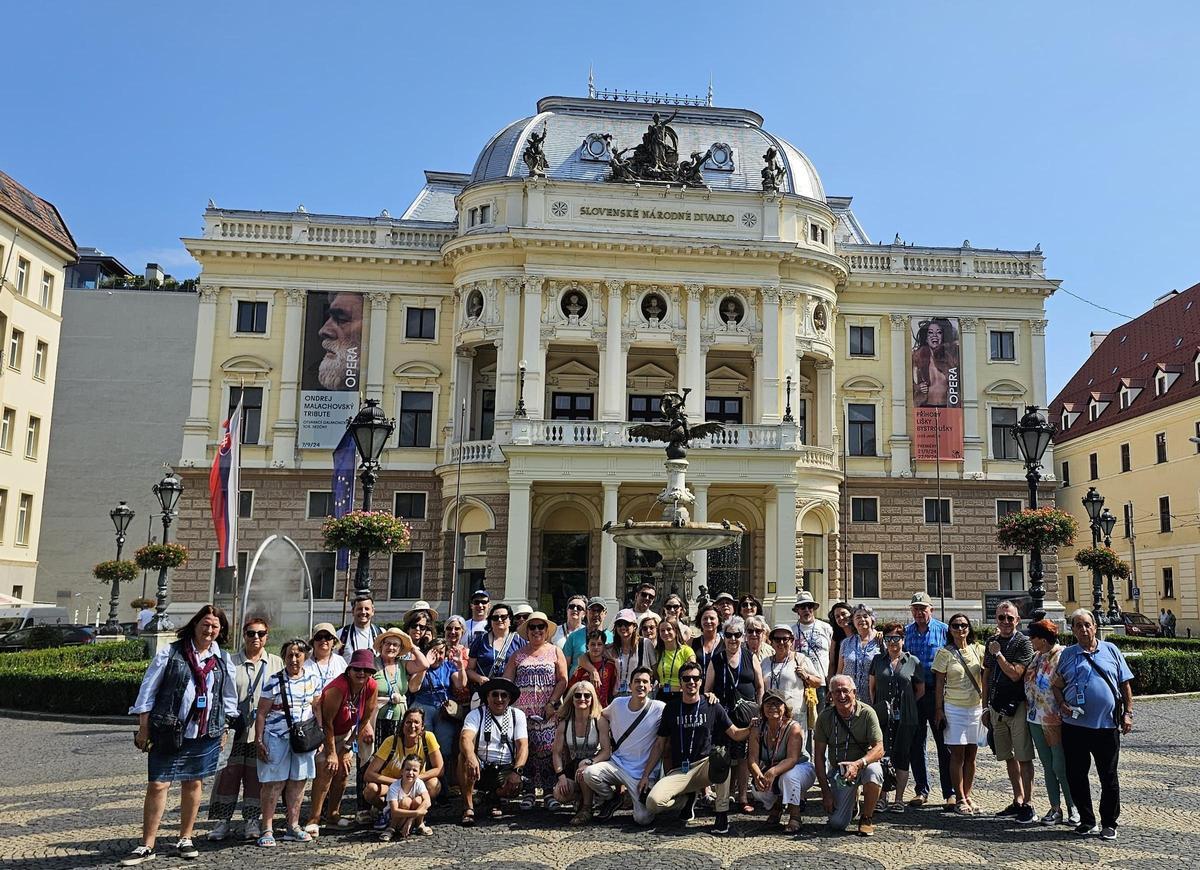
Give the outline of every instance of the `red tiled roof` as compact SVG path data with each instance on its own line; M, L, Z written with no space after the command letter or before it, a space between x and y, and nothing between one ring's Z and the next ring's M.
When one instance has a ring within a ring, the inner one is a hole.
M1064 405L1081 414L1068 429L1055 435L1055 443L1061 443L1175 404L1200 395L1200 381L1196 381L1194 362L1200 351L1200 283L1164 300L1137 318L1111 331L1050 404L1050 421L1060 426ZM1092 395L1111 394L1113 402L1093 421L1088 419L1087 405ZM1154 378L1159 369L1180 374L1164 394L1156 397ZM1120 408L1119 395L1123 383L1144 387L1127 408Z
M48 239L69 251L74 259L77 254L77 249L74 239L57 209L53 204L37 196L4 172L0 170L0 209L33 228Z

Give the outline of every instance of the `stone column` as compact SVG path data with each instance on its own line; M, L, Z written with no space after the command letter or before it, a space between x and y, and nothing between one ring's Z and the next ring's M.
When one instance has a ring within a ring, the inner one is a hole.
M522 319L522 342L521 351L527 363L525 382L525 402L528 419L544 419L545 381L545 350L541 344L540 325L544 279L540 276L527 276L524 280L524 307Z
M797 487L792 484L775 487L775 537L776 541L774 571L774 578L768 575L767 581L774 579L776 586L776 594L770 604L764 601L764 610L773 614L772 621L786 620L790 603L789 597L794 591L797 580L796 535L796 501Z
M505 578L503 600L512 605L530 601L528 583L530 559L531 501L532 483L527 481L509 481L509 498Z
M1048 417L1046 389L1046 370L1045 337L1048 320L1030 320L1031 341L1032 387L1033 403ZM1043 476L1054 474L1056 468L1053 457L1053 444L1051 442L1042 460ZM1018 419L1023 413L1023 409L1018 409Z
M455 351L455 369L454 373L451 414L451 430L454 434L454 441L470 441L469 434L471 430L472 404L471 397L473 365L475 350L469 347L458 347ZM464 400L466 404L466 415L462 413Z
M792 414L796 416L796 408L795 404L798 369L797 327L798 323L798 294L792 290L781 290L782 314L780 324L780 354L782 362L779 374L783 392L780 399L781 407L786 410L789 398L786 393L787 385L786 376L790 372L792 376Z
M698 284L689 284L685 286L686 300L686 334L684 354L684 365L680 379L680 386L692 389L686 407L688 419L694 422L703 422L705 413L705 349L702 344L701 331L701 302L703 287ZM696 580L694 584L698 586L700 581Z
M391 294L383 292L369 293L370 317L365 379L365 397L382 401L385 376L385 366L387 339L388 310ZM394 409L394 414L398 414L398 409Z
M600 559L599 596L605 599L609 612L615 614L620 605L620 600L617 593L618 588L617 573L617 544L610 534L602 532L600 536ZM618 509L619 481L602 481L603 503L602 523L618 521Z
M960 391L963 398L964 442L964 453L963 476L982 475L983 469L983 440L980 436L979 415L980 411L979 404L980 386L976 380L976 336L977 320L972 317L962 317L959 321L962 332L961 341L961 352Z
M504 292L502 335L498 348L496 415L498 419L512 419L517 404L518 372L521 322L520 317L521 296L520 279L516 277L506 277L503 282Z
M272 467L291 467L295 460L295 448L298 429L298 393L300 369L303 316L303 308L306 290L292 288L284 291L285 319L283 341L283 356L280 377L278 415L272 429Z
M200 285L195 347L189 413L184 425L184 437L181 457L183 466L205 465L207 461L207 446L213 427L209 414L217 308L220 289L217 285Z
M779 304L780 294L778 286L766 286L761 288L762 308L762 334L763 338L761 394L757 403L761 410L760 419L761 423L769 425L779 423L782 415L779 397L779 354L780 332Z
M625 394L624 355L621 344L622 294L624 290L624 281L612 279L604 281L607 291L606 331L604 348L601 353L601 421L622 421L624 417Z
M908 434L908 421L909 417L908 398L909 385L911 381L908 318L901 314L892 314L890 318L891 366L891 434L889 440L891 459L890 475L894 477L908 477L911 473L911 439Z
M816 446L832 448L834 444L834 419L840 417L841 407L836 407L833 386L833 362L826 360L818 360L815 365L817 378L816 393L816 400L818 420Z
M709 483L693 483L691 488L695 497L692 513L692 520L698 522L708 522L708 501ZM694 592L702 585L707 586L707 551L700 550L692 553L691 558L695 571L692 587Z

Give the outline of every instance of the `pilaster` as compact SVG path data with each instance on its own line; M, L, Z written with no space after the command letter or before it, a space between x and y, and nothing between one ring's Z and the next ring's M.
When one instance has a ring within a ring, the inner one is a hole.
M200 285L198 293L199 301L189 413L184 425L184 434L181 460L184 467L202 465L207 462L207 446L212 430L209 411L217 309L220 287L210 284Z
M283 360L280 377L278 415L272 430L272 450L271 463L273 467L293 467L295 460L295 447L298 428L297 415L303 317L303 307L307 293L304 289L292 288L282 292L285 312L283 343Z

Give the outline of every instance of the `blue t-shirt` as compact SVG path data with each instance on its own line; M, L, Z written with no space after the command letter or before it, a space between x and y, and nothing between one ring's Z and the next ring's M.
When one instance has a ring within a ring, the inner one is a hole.
M443 660L437 667L427 669L420 687L418 691L412 695L412 703L435 707L439 706L449 698L450 680L458 667L456 663L448 660Z
M905 628L904 637L905 650L918 658L923 666L926 685L932 687L934 683L932 664L938 650L946 645L948 637L948 625L932 617L928 623L927 632L920 633L915 622L911 623Z
M1120 693L1122 683L1134 678L1120 650L1110 642L1100 641L1095 653L1085 653L1077 644L1064 647L1058 661L1057 672L1065 682L1063 697L1068 705L1084 710L1080 718L1062 716L1063 725L1098 729L1109 729L1117 727L1113 717L1116 705L1112 690L1101 675L1086 661L1090 656Z
M568 661L568 674L575 674L579 661L587 652L587 638L588 630L587 626L581 626L569 635L563 647L563 652ZM605 631L606 645L613 644L613 634L611 630Z
M469 646L469 657L477 660L478 673L486 677L502 677L507 661L514 653L525 645L526 641L514 632L510 632L506 637L499 656L492 645L493 638L489 631L474 636Z

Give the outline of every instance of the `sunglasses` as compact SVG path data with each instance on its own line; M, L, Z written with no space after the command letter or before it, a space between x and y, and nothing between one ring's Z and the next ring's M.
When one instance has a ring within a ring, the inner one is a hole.
M508 699L509 695L508 691L502 690L493 690L487 695L491 698L501 698Z
M245 630L243 635L247 638L263 638L267 637L269 632L266 630Z
M569 611L585 611L585 606L578 604L569 604L566 609Z
M631 623L622 621L623 622L615 622L614 627L618 629L623 628L633 628L635 624Z
M702 678L698 675L686 675L679 678L681 682L699 682Z
M727 639L739 639L744 635L740 632L725 632L723 636Z
M355 673L362 675L372 675L376 672L373 668L365 668L353 667L348 669L349 671Z
M331 635L324 634L317 636L312 639L314 643L323 643L332 642L336 639Z
M950 625L950 628L957 630L969 630L970 626L968 623L954 623Z
M577 693L575 697L575 701L592 701L592 695L590 694Z
M795 640L791 634L784 635L783 634L770 636L771 643L775 644L790 643Z
M1005 615L1003 616L997 616L996 618L998 622L1003 622L1007 623L1010 622L1014 622L1018 619L1016 617L1009 615Z
M672 611L677 611L681 609L681 605L677 603L673 603L671 604L666 604L664 607L665 610Z
M884 638L886 643L898 643L902 642L903 638L902 636L888 636Z
M797 609L804 610L814 610L816 605L814 604L801 604L797 606Z
M510 618L510 616L505 614L495 614L488 618L492 621L508 621Z
M527 630L531 632L543 632L547 630L547 626L545 624L537 623L527 623L526 626Z
M656 593L648 591L644 591L639 593L640 597L649 599L653 600L656 596Z

